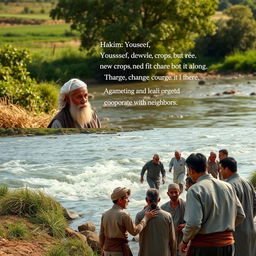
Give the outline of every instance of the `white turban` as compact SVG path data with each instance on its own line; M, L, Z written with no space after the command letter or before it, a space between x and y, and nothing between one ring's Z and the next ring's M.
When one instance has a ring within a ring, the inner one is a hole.
M87 84L86 84L82 81L78 79L71 79L62 86L60 90L59 98L58 102L59 104L59 108L60 110L64 108L66 104L65 100L65 96L69 94L71 92L79 88L86 88L87 90Z

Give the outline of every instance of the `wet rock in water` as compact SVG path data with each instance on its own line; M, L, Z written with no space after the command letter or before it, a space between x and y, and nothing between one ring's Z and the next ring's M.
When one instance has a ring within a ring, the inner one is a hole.
M198 83L200 85L204 85L206 82L203 80L199 80Z
M227 90L229 91L225 91L222 93L226 95L229 94L235 94L237 92L234 90Z
M105 117L101 120L104 121L110 121L110 118L106 117Z
M96 228L94 223L90 222L87 222L79 226L78 227L79 232L86 231L90 231L95 232Z
M80 218L80 215L75 212L76 211L69 210L65 208L63 208L64 213L64 217L68 220L72 220L75 219Z
M82 231L81 234L85 236L87 240L88 245L94 250L92 251L95 251L100 252L101 250L100 244L99 241L99 236L95 233L89 230L84 230L86 231Z
M87 243L87 239L86 236L85 236L78 232L73 230L74 229L68 228L65 229L65 230L67 237L72 237L77 238L84 242L85 243Z
M250 92L250 96L255 96L256 94L256 92L252 92L251 94Z
M215 96L221 96L223 94L219 93L216 93Z

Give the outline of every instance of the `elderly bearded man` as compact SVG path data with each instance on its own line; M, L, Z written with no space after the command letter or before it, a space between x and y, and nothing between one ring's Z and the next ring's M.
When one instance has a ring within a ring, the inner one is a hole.
M71 79L63 85L60 91L59 100L59 107L60 111L53 119L48 126L48 128L100 128L101 126L100 122L95 112L92 108L88 100L88 94L87 85L79 79Z
M134 224L129 214L123 210L127 208L129 201L129 197L131 192L130 189L123 187L117 187L110 196L114 204L112 208L107 211L102 215L101 222L99 238L101 247L103 251L102 255L107 256L131 256L132 254L129 247L127 237L128 239L128 232L132 235L137 235L147 224L148 220L154 218L157 214L157 210L146 211L145 215L137 225Z

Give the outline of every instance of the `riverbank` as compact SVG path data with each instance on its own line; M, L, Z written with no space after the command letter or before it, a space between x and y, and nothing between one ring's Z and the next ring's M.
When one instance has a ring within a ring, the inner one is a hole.
M97 255L100 251L99 240L95 232L95 226L91 223L84 223L83 227L79 227L81 232L75 231L69 227L68 221L75 215L80 216L73 212L63 208L61 204L42 192L38 190L24 188L16 189L12 189L5 186L0 186L0 255L27 256L25 255L38 256L52 256L61 255L84 256L92 256Z
M5 128L0 128L0 137L8 137L13 136L17 137L32 136L56 135L61 135L82 134L94 134L92 133L99 134L116 134L120 132L128 132L141 130L143 129L133 128L101 128L97 129L89 128L91 129L85 128L59 128L57 129L51 128Z

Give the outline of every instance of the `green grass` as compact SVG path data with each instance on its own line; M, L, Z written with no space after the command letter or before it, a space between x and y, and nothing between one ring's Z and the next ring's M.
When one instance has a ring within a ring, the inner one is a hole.
M0 47L8 43L14 46L24 47L29 48L41 48L46 47L43 43L60 42L67 42L76 39L79 37L78 33L70 32L70 25L66 24L57 24L55 25L33 25L5 27L1 27L0 32Z
M95 254L89 246L80 240L73 238L71 238L59 245L54 246L46 255L47 256L91 256L98 255L96 254Z
M0 199L0 215L16 215L24 217L28 217L32 221L43 226L48 232L50 234L56 237L64 237L65 233L65 229L68 225L63 213L63 209L61 205L50 197L40 191L26 189L17 189L9 191L3 196Z
M223 62L218 64L212 65L209 70L216 70L222 72L255 72L256 70L256 50L250 50L243 53L238 52L226 57L225 58Z
M5 237L6 237L11 240L13 240L20 239L20 240L29 238L30 236L31 238L31 233L27 226L22 222L20 221L21 222L11 223L3 223L3 224L0 229L0 236Z
M7 235L6 233L7 238L12 239L23 239L28 238L31 234L29 230L28 229L25 224L21 223L12 223L14 224L9 224L7 227Z
M255 171L251 174L250 179L250 180L253 185L256 191L256 171Z
M44 20L51 20L51 17L50 19L49 14L25 14L19 13L21 14L4 13L0 13L0 19L3 18L8 18L27 19L42 20L46 21Z
M5 196L8 192L8 187L6 185L2 185L1 187L0 185L0 197Z

